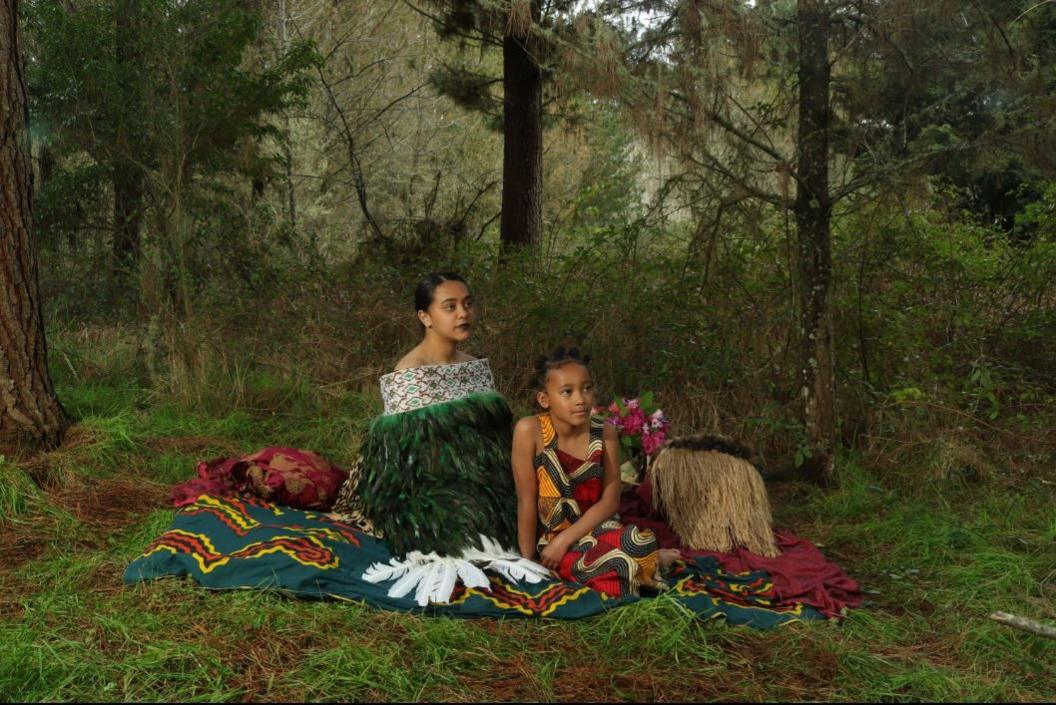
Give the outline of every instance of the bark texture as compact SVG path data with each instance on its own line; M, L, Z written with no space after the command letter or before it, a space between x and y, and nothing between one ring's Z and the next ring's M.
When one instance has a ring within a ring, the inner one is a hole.
M824 0L797 0L797 22L799 33L798 173L797 192L794 208L797 233L800 293L801 376L800 385L803 419L806 427L811 455L804 463L807 474L826 481L832 478L832 461L836 432L833 340L831 236L831 201L828 169L830 106L830 68L828 57L830 18Z
M0 453L11 454L26 448L58 445L65 423L65 415L54 394L46 363L46 349L33 244L30 238L32 177L28 153L26 85L18 29L18 0L0 0Z
M514 28L505 35L503 43L504 129L503 182L501 224L501 241L504 250L539 243L542 222L543 154L543 75L538 60L531 50L530 29ZM532 22L539 23L541 12L538 0L532 0L530 7Z

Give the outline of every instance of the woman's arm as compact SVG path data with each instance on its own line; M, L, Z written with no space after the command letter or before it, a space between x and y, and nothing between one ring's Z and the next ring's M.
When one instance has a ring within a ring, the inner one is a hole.
M618 464L619 452L618 432L613 426L606 424L604 429L603 446L603 491L599 501L589 509L571 526L559 534L555 539L560 541L565 551L581 538L591 532L599 525L613 516L618 511L621 488L621 482Z
M526 417L517 423L514 432L512 451L512 467L518 500L517 505L518 547L523 558L534 559L536 551L538 512L537 504L538 484L534 463L536 437L539 433L538 420L534 417Z

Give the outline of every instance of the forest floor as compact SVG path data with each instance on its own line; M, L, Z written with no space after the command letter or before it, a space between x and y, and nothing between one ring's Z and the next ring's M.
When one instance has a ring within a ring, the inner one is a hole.
M1056 476L999 469L983 479L906 484L851 457L841 458L842 484L836 491L785 482L770 486L777 523L811 539L862 584L868 601L841 621L802 623L764 631L699 620L662 597L581 621L451 619L382 612L359 604L303 601L258 591L208 592L180 579L125 587L123 570L173 518L166 504L168 486L190 476L198 460L277 444L312 448L340 463L350 461L350 428L362 428L369 411L363 398L348 394L319 407L289 389L257 390L273 402L220 414L171 405L119 376L76 374L56 370L59 396L77 421L62 448L23 463L0 462L0 696L13 701L179 700L560 700L968 700L1042 701L1056 695L1056 642L994 623L986 617L996 609L1050 622L1056 617ZM26 475L47 479L40 488Z

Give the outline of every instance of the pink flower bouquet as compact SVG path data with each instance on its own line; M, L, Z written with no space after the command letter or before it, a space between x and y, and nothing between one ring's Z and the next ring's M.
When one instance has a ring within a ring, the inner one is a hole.
M616 426L620 433L620 442L623 459L630 462L632 466L644 466L648 460L666 441L670 425L662 410L655 406L652 392L646 392L639 398L617 399L607 407L595 407L594 413L606 417L606 422Z

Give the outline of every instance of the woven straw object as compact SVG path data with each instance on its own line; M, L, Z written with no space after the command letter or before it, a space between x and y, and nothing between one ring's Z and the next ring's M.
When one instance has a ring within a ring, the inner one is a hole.
M774 538L770 505L765 485L747 450L729 439L710 435L696 435L673 439L663 446L652 463L653 501L655 507L665 512L673 528L690 549L727 552L741 546L760 556L773 557L779 554Z

